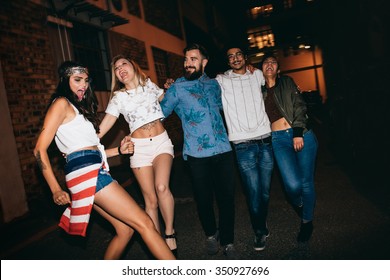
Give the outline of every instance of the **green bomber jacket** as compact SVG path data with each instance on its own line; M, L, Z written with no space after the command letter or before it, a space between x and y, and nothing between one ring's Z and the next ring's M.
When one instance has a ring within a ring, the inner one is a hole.
M292 78L286 75L282 75L276 79L276 83L274 87L274 95L277 106L283 116L288 122L293 129L293 137L302 137L303 135L308 129L307 124L308 126L307 106L302 94ZM268 96L267 89L264 85L263 87L264 100Z

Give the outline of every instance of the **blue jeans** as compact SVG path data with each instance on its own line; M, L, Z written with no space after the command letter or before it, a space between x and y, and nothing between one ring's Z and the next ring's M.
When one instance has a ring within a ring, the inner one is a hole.
M269 136L269 141L262 142L262 140L245 142L234 145L238 165L246 196L253 229L256 233L266 229L266 220L268 212L270 186L274 163L271 139Z
M304 135L304 148L299 152L295 152L293 145L293 129L286 129L288 130L274 131L272 133L272 143L276 162L277 162L286 192L291 203L295 206L299 206L303 205L302 219L308 221L313 220L313 216L316 198L314 184L314 178L315 164L318 146L317 138L312 130L307 131Z
M93 164L100 163L103 161L101 153L99 150L81 150L68 154L66 158L66 164L64 168L65 170L65 175L71 172ZM109 172L105 170L101 167L98 174L95 193L96 193L114 181L111 176Z
M188 156L188 164L191 170L192 184L199 217L201 224L206 236L210 236L215 234L217 230L215 213L214 212L214 196L215 196L219 213L219 222L220 244L223 246L234 242L234 221L235 216L234 193L234 186L235 182L234 171L234 163L233 152L228 152L204 158L197 158Z

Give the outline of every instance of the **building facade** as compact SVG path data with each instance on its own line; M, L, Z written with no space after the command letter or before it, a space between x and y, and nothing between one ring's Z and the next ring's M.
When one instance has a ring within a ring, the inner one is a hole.
M268 52L274 53L280 61L281 73L291 75L304 93L315 92L320 94L323 103L326 101L327 93L323 68L322 49L317 35L319 22L318 21L321 12L318 0L266 0L264 1L251 1L246 12L247 32L247 36L249 51L248 57L252 64L257 65L261 61L264 54Z

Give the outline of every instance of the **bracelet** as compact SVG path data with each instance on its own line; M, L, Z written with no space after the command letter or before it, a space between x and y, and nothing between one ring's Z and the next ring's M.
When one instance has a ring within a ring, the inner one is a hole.
M119 155L123 155L123 154L120 149L121 146L118 146L118 151Z

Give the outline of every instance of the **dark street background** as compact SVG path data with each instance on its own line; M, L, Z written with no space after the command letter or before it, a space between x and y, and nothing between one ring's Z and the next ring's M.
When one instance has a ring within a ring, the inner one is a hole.
M354 162L347 162L334 154L335 148L329 140L328 134L330 130L327 123L315 117L315 131L319 141L319 148L315 180L317 196L314 224L314 231L311 241L307 244L297 244L296 238L300 222L285 198L278 176L278 172L275 168L272 184L268 222L270 232L265 251L255 252L252 247L253 237L245 200L238 176L237 177L236 201L235 245L242 259L286 260L290 259L333 260L361 260L390 259L390 227L389 184L384 182L385 170L360 169L356 168ZM95 213L92 216L88 234L86 238L70 236L62 232L56 225L62 210L50 204L51 213L43 213L12 223L1 230L1 259L24 259L41 260L45 259L66 260L76 259L85 260L101 259L112 236L112 227ZM175 198L175 225L177 236L179 259L189 260L216 259L224 259L221 249L216 256L209 256L204 253L204 236L197 216L195 204L193 200L188 170L180 155L174 159L171 181L171 188ZM128 165L112 168L112 176L123 184L131 195L142 205L142 196L136 183L128 179L130 170ZM136 233L122 259L153 259L144 245L141 238Z

